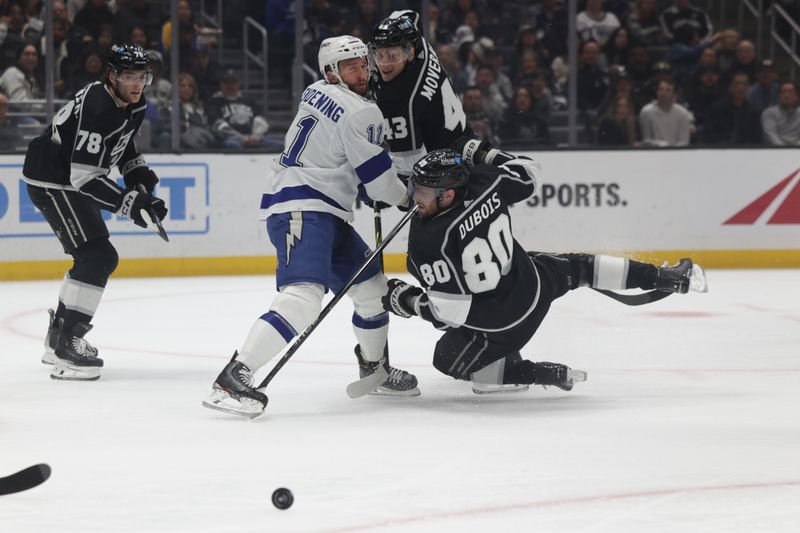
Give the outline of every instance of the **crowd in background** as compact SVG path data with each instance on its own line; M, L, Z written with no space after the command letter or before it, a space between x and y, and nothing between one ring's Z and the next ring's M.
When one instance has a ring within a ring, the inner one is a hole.
M426 32L463 103L468 122L478 136L500 146L544 146L564 143L569 73L576 70L581 144L616 146L753 145L800 145L799 85L780 76L778 65L732 27L715 28L702 0L587 0L580 2L576 23L579 51L577 68L570 69L567 56L568 30L566 6L561 0L507 1L501 10L487 0L432 0ZM101 79L105 70L105 53L112 42L138 42L149 52L155 80L145 91L148 107L144 134L151 149L170 149L172 90L168 70L174 45L179 49L180 144L184 150L256 149L275 151L282 149L282 132L271 132L258 94L242 94L239 69L221 64L215 51L224 39L205 30L196 14L197 2L178 1L178 43L172 43L172 24L165 15L169 3L155 0L53 0L53 72L56 99L68 99L88 83ZM17 130L42 127L41 100L44 96L44 17L42 0L0 0L0 151L22 148ZM325 37L349 33L368 41L375 25L394 9L420 9L420 1L382 0L307 0L305 9L304 58L314 72L318 45ZM284 76L287 84L294 39L293 0L235 0L224 4L237 18L249 13L269 30L271 76ZM798 0L773 0L797 17ZM238 22L227 29L225 42L236 42ZM15 104L19 112L8 114Z

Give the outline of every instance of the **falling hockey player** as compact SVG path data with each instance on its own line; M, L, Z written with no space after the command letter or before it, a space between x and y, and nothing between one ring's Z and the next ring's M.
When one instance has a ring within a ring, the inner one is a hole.
M349 222L354 219L353 210L358 185L363 185L370 197L391 205L408 205L409 199L388 154L381 146L383 121L378 107L365 97L368 92L367 46L356 37L342 36L323 40L319 50L319 68L325 79L306 87L297 114L287 134L285 151L273 162L261 203L262 216L266 219L269 236L277 251L276 280L279 292L268 311L255 322L241 350L220 373L204 406L245 416L256 416L262 413L268 398L253 386L253 373L263 366L318 317L326 290L338 292L363 263L370 250ZM352 324L358 343L355 349L362 379L383 366L389 376L376 392L381 394L406 396L419 395L416 376L390 366L386 347L389 317L382 307L381 298L385 293L387 280L375 261L347 292L355 307Z
M58 111L51 126L40 136L31 141L25 159L23 173L31 201L42 213L67 253L74 257L74 264L66 274L60 290L57 310L50 310L50 324L45 341L45 352L41 362L52 365L51 378L68 380L94 380L99 378L103 362L98 356L98 350L84 339L110 276L117 267L118 254L109 240L109 233L101 214L105 210L130 218L137 226L146 227L167 215L164 201L151 195L158 179L138 152L133 139L142 123L146 106L143 90L152 80L147 54L138 44L112 45L107 56L107 69L103 81L90 83ZM125 189L107 175L113 166L117 166L123 177Z
M438 370L456 379L471 381L475 394L527 390L530 384L552 385L570 391L574 384L586 380L586 373L558 363L523 360L519 351L529 342L547 313L552 302L570 290L585 286L602 289L638 288L681 293L691 290L706 292L704 269L684 258L674 267L658 267L626 259L601 255L526 253L513 236L508 206L528 199L533 193L542 172L537 162L496 150L485 150L480 141L472 140L463 149L463 156L450 149L431 151L414 166L409 188L418 210L410 226L407 266L409 271L426 289L395 279L389 280L383 308L401 317L419 316L445 332L436 344L432 363Z

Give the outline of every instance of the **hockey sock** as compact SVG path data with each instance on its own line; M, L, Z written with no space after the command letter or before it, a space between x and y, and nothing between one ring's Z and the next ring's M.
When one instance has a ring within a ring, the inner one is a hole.
M280 315L274 311L270 311L262 316L253 324L237 360L245 364L253 373L263 366L286 346L297 334L293 327Z
M366 318L354 313L352 317L353 330L361 348L361 353L364 358L369 361L379 361L383 355L384 349L387 342L389 319L388 313L385 312L375 316Z
M599 255L594 257L594 271L592 287L601 289L616 290L635 288L648 289L654 288L658 274L658 268L649 264L618 257Z
M80 322L89 323L97 310L104 291L103 287L79 281L72 279L69 274L66 274L59 293L59 303L57 308L56 317L64 320L65 329L70 330L75 323Z

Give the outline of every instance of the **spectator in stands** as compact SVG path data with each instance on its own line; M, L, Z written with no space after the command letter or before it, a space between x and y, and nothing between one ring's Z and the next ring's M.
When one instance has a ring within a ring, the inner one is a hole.
M670 79L661 80L658 86L656 100L644 106L639 115L639 120L643 144L662 147L671 146L688 146L690 141L692 115L687 109L676 102L675 83Z
M748 78L748 86L753 84L756 80L757 64L755 46L750 40L743 40L737 45L735 53L734 60L727 74L726 80L730 80L735 73L745 73Z
M704 138L707 143L712 144L735 145L755 145L761 143L761 127L759 115L746 99L749 86L747 74L740 72L733 75L728 88L729 95L714 103L706 115L705 133Z
M640 102L635 99L633 82L624 67L620 67L615 74L610 76L611 82L610 90L607 93L603 101L598 107L598 117L613 115L613 111L612 107L620 96L626 96L632 105L634 116L647 102Z
M628 61L628 52L631 44L629 32L625 27L618 27L611 35L603 50L603 55L607 71L610 75L614 75L620 66L626 65Z
M704 138L704 131L706 120L706 116L712 105L721 98L723 97L724 91L723 85L721 84L719 67L713 66L706 66L695 74L695 79L691 86L688 100L689 108L693 113L695 121L696 132L699 138Z
M146 45L138 43L146 50L151 48L151 42L159 42L161 26L160 22L159 5L147 0L127 0L123 2L117 0L113 23L114 35L116 40L123 41L130 35L136 27L141 28L146 36Z
M177 8L178 22L179 26L183 26L187 27L196 28L197 25L192 8L188 0L178 0ZM162 25L161 34L161 42L163 51L166 52L172 47L172 21L168 20Z
M593 111L597 109L604 98L609 88L609 81L607 73L600 69L599 63L600 49L598 43L594 41L587 41L582 44L580 51L580 63L577 76L578 102L578 107L583 110L588 110Z
M23 46L17 51L16 64L7 68L0 77L0 90L6 94L11 102L41 99L43 95L40 82L37 78L36 72L39 62L39 54L35 45L30 43Z
M766 108L777 105L780 89L777 79L777 72L774 64L771 59L764 59L759 62L756 78L756 82L748 88L747 99L757 112L762 113Z
M201 150L212 147L215 142L215 137L211 132L206 114L198 95L198 87L193 77L187 73L180 73L179 78L179 96L181 104L181 113L180 117L181 129L181 146L186 149Z
M476 74L475 85L480 89L483 94L483 108L490 117L494 123L499 123L507 106L507 104L501 93L499 88L496 83L496 79L493 69L485 65L479 68Z
M671 42L675 36L675 31L682 26L688 26L693 28L698 31L699 38L703 39L711 35L713 27L710 18L707 13L700 9L691 5L689 0L673 0L673 5L662 12L661 17L662 29L664 34Z
M537 36L537 33L534 27L526 24L519 27L515 38L514 49L514 56L517 60L522 57L526 50L536 54L537 63L541 64L545 64L545 57L542 52Z
M104 62L102 53L98 48L87 49L82 58L82 67L66 80L65 93L65 97L69 99L73 98L77 92L90 83L101 80L104 72Z
M367 42L372 34L373 29L382 19L382 18L376 7L375 0L358 0L355 12L351 14L351 18L352 24L348 32L349 34L360 38L364 41Z
M107 4L107 0L88 0L86 3L76 14L73 22L74 26L81 27L88 31L96 40L99 35L102 27L107 24L110 28L113 24L113 13Z
M17 129L17 123L12 117L8 116L9 102L8 98L4 93L0 92L0 152L5 152L12 151L16 146L19 136Z
M674 80L671 75L672 70L670 64L665 62L657 62L652 68L652 77L642 85L638 86L635 90L636 100L643 103L648 103L656 99L659 85L661 81L668 80L674 83ZM676 85L675 95L677 100L678 96L677 86Z
M191 72L198 86L199 97L202 102L207 103L213 94L218 90L220 81L223 74L223 70L220 64L212 57L210 45L202 43L197 46L196 54L193 54Z
M504 56L502 52L494 48L485 51L484 58L484 64L493 70L495 77L495 83L505 101L509 101L513 96L513 88L511 80L504 72Z
M150 39L144 27L139 25L134 25L130 31L129 38L121 40L135 44L139 44L145 51L151 49Z
M766 143L775 146L800 146L800 113L798 107L799 98L797 84L792 82L785 82L781 84L780 89L778 105L769 107L764 111L761 117L761 122Z
M67 38L68 22L60 18L54 18L53 23L53 47L54 57L53 62L54 90L56 97L62 96L65 89L65 81L62 76L61 65L64 60L68 57ZM40 41L40 48L44 59L46 47L45 42L46 37L42 37Z
M715 47L717 54L717 63L724 75L728 75L727 74L734 62L737 48L741 40L739 32L735 29L727 29L720 32L722 36L716 43Z
M713 47L714 42L720 38L720 34L714 34L708 37L701 39L696 28L689 25L683 25L676 28L674 32L674 37L666 55L665 60L671 65L672 75L679 87L683 87L684 83L687 81L704 50Z
M432 2L429 4L428 30L427 35L431 36L431 43L435 46L447 43L449 43L451 39L451 32L444 23L443 25L440 15L440 9L438 5Z
M269 127L265 118L257 114L253 103L241 94L241 83L236 73L232 70L228 70L221 79L219 92L215 93L207 107L208 117L214 132L225 148L232 149L255 148L261 147L270 150L283 150L283 142L269 140L265 135Z
M114 43L112 25L102 25L97 35L95 40L97 48L105 53L112 45Z
M609 39L610 36L620 25L619 19L612 13L604 10L604 0L587 0L585 10L578 13L576 17L576 30L583 41L587 41L591 40L597 42L600 47L604 46Z
M0 72L15 64L17 51L26 43L25 32L25 26L26 24L24 12L20 4L16 2L13 2L8 5L6 15L4 19L0 19Z
M662 46L667 44L667 39L663 32L660 19L658 15L656 0L637 0L633 12L626 21L626 25L631 34L632 39L651 47L656 46Z
M436 49L437 56L443 69L450 74L452 84L456 93L462 95L466 89L470 84L466 73L462 70L454 44L441 44Z
M60 20L65 23L67 28L71 27L72 23L69 17L66 6L63 1L59 0L54 0L52 9L53 9L53 20Z
M498 141L496 134L496 129L491 119L484 109L483 104L483 94L479 88L474 86L469 86L465 92L463 98L462 106L466 116L468 124L477 138L491 143L497 145Z
M554 106L554 102L552 94L548 86L548 80L546 75L541 71L534 74L530 82L530 88L533 99L532 108L545 122L549 121Z
M633 83L635 88L638 89L645 85L653 76L652 67L648 50L645 45L639 42L634 42L629 46L628 53L628 60L626 65L626 71Z
M519 85L530 81L536 73L540 72L541 70L538 57L533 50L525 49L518 58L517 64L514 67L513 71L514 85Z
M540 36L539 41L541 45L541 52L548 65L556 57L567 53L567 42L568 28L567 13L560 1L561 0L542 0L541 5L538 10L534 15L535 25L535 29Z
M536 111L533 106L534 102L532 92L528 87L521 86L516 89L512 104L504 113L499 129L500 140L507 146L512 139L517 140L523 139L534 146L552 144L549 134L547 123Z
M628 95L624 94L618 94L612 104L602 117L597 128L597 144L607 146L635 146L638 142L638 134L637 129L636 116L632 101Z

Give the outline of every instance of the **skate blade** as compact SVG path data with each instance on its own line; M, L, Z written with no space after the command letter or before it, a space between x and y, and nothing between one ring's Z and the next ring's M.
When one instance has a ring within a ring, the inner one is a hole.
M702 293L708 293L708 287L706 275L704 269L700 266L695 264L693 266L689 282L690 291Z
M219 389L214 389L209 397L201 403L203 406L210 409L224 412L252 419L256 418L263 414L265 406L259 402L248 398L242 398L238 400L223 390Z
M418 387L411 389L403 391L392 389L386 388L380 385L378 388L368 393L368 395L375 396L385 396L408 397L413 397L420 396L421 393Z
M473 393L480 395L503 394L525 392L529 390L530 386L528 385L510 385L488 384L480 384L473 383L472 389Z
M99 379L102 367L97 366L93 367L80 366L72 365L59 359L54 356L54 365L49 376L54 380L75 381L93 381Z
M588 376L587 372L580 370L575 370L571 369L567 371L567 376L574 386L575 383L585 382Z

